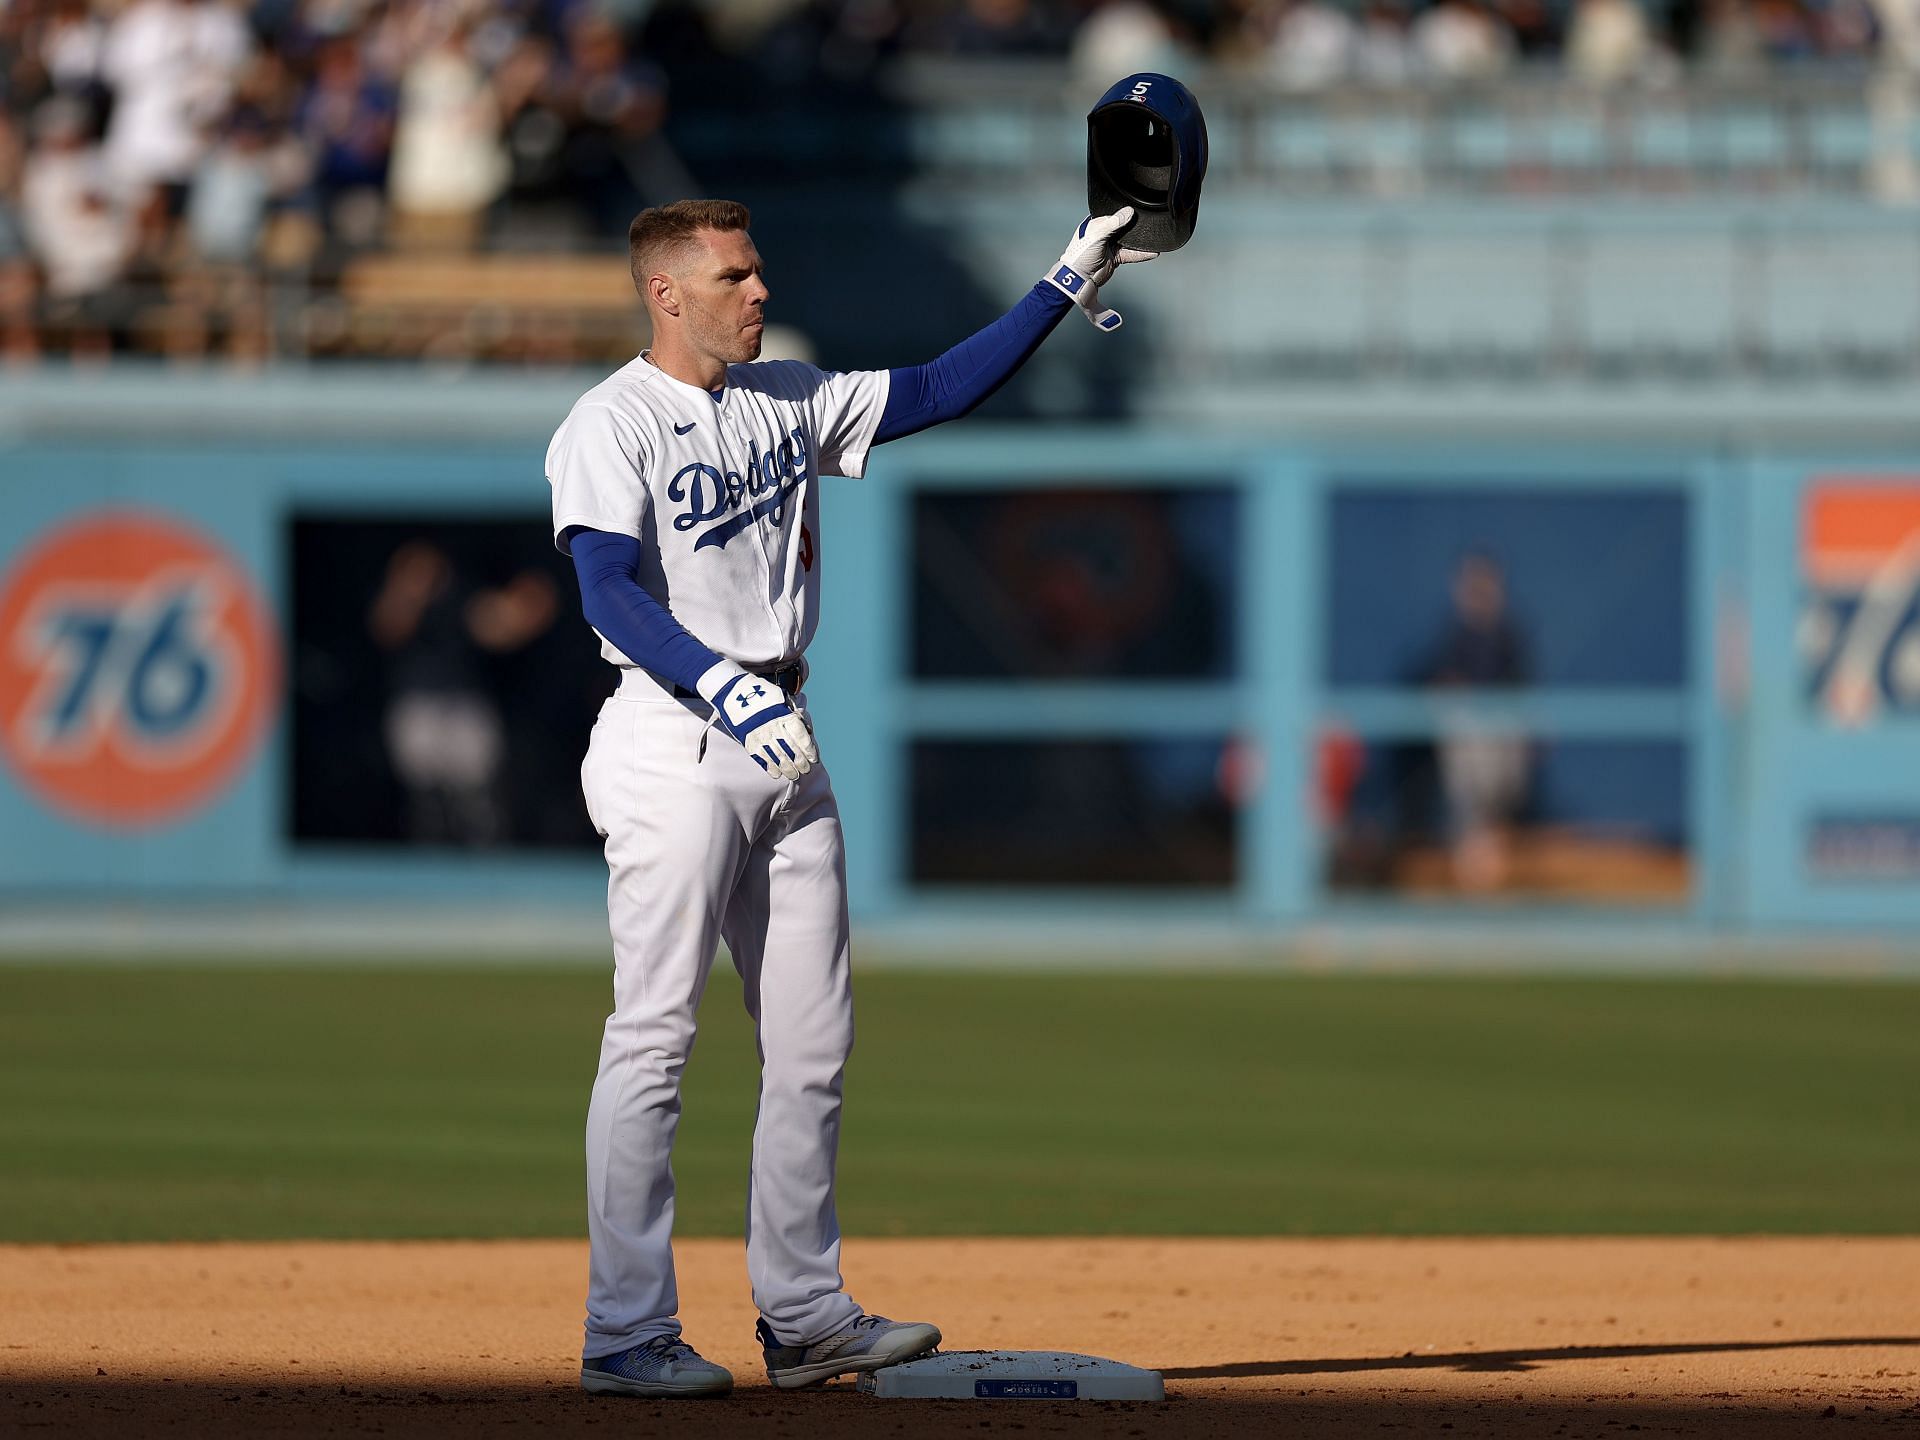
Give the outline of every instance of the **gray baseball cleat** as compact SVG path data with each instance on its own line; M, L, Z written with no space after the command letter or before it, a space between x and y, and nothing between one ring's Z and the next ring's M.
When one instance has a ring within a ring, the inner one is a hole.
M677 1335L664 1335L608 1356L584 1360L581 1372L582 1389L590 1393L659 1398L719 1396L729 1393L734 1379L728 1370L704 1359Z
M756 1333L762 1345L769 1379L777 1388L798 1388L824 1381L842 1374L879 1370L933 1351L941 1341L941 1332L932 1324L893 1321L879 1315L862 1315L844 1329L806 1346L780 1344L763 1318L759 1321Z

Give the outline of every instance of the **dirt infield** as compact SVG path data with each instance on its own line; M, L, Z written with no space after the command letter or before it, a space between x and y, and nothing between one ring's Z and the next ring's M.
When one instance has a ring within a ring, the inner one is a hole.
M1920 1437L1920 1239L1128 1240L855 1240L845 1250L853 1293L889 1314L937 1320L951 1349L998 1347L1081 1349L1163 1369L1170 1399L1163 1405L875 1401L844 1387L783 1395L766 1387L751 1338L753 1317L737 1243L694 1240L679 1247L687 1336L741 1380L729 1400L676 1403L589 1399L577 1391L577 1339L586 1254L576 1242L0 1247L0 1435L424 1435L925 1436L1022 1430L1037 1435L1379 1435L1384 1428L1450 1436L1845 1435L1870 1430Z

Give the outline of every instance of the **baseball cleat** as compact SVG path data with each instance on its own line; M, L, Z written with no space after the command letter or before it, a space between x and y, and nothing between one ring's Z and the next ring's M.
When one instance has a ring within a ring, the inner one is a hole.
M763 1318L757 1326L770 1382L778 1388L798 1388L826 1381L838 1375L879 1370L933 1351L941 1339L941 1332L932 1324L893 1321L879 1315L863 1315L846 1328L809 1345L784 1345L778 1342Z
M664 1335L608 1356L584 1360L581 1372L581 1386L586 1392L657 1398L715 1396L728 1394L734 1379L728 1370L704 1359L677 1335Z

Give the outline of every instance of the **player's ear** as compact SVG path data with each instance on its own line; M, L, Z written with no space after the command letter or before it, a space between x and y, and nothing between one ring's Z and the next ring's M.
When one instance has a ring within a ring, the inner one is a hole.
M649 277L647 284L647 295L652 303L666 313L677 317L679 313L679 301L676 284L671 276L659 272Z

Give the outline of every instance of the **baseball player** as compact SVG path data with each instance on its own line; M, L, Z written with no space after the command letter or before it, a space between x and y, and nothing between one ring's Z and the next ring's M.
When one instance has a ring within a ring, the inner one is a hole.
M1118 264L1152 257L1117 245L1131 210L1082 222L1057 265L1007 314L925 366L835 374L801 362L759 362L769 291L741 204L688 200L639 214L629 231L632 276L652 322L652 347L585 394L554 435L546 458L555 542L574 559L585 613L621 679L599 714L581 773L588 810L605 843L616 1000L605 1026L586 1135L591 1264L581 1384L590 1392L664 1397L725 1394L733 1378L682 1340L670 1239L675 1197L669 1161L698 1005L720 940L740 973L763 1067L748 1191L747 1260L769 1379L786 1389L898 1363L936 1347L939 1329L866 1313L842 1287L834 1191L844 1072L853 1036L843 839L835 798L807 716L805 652L817 622L821 559L819 476L862 476L872 447L965 415L1002 385L1075 305L1103 330L1120 324L1099 293Z

